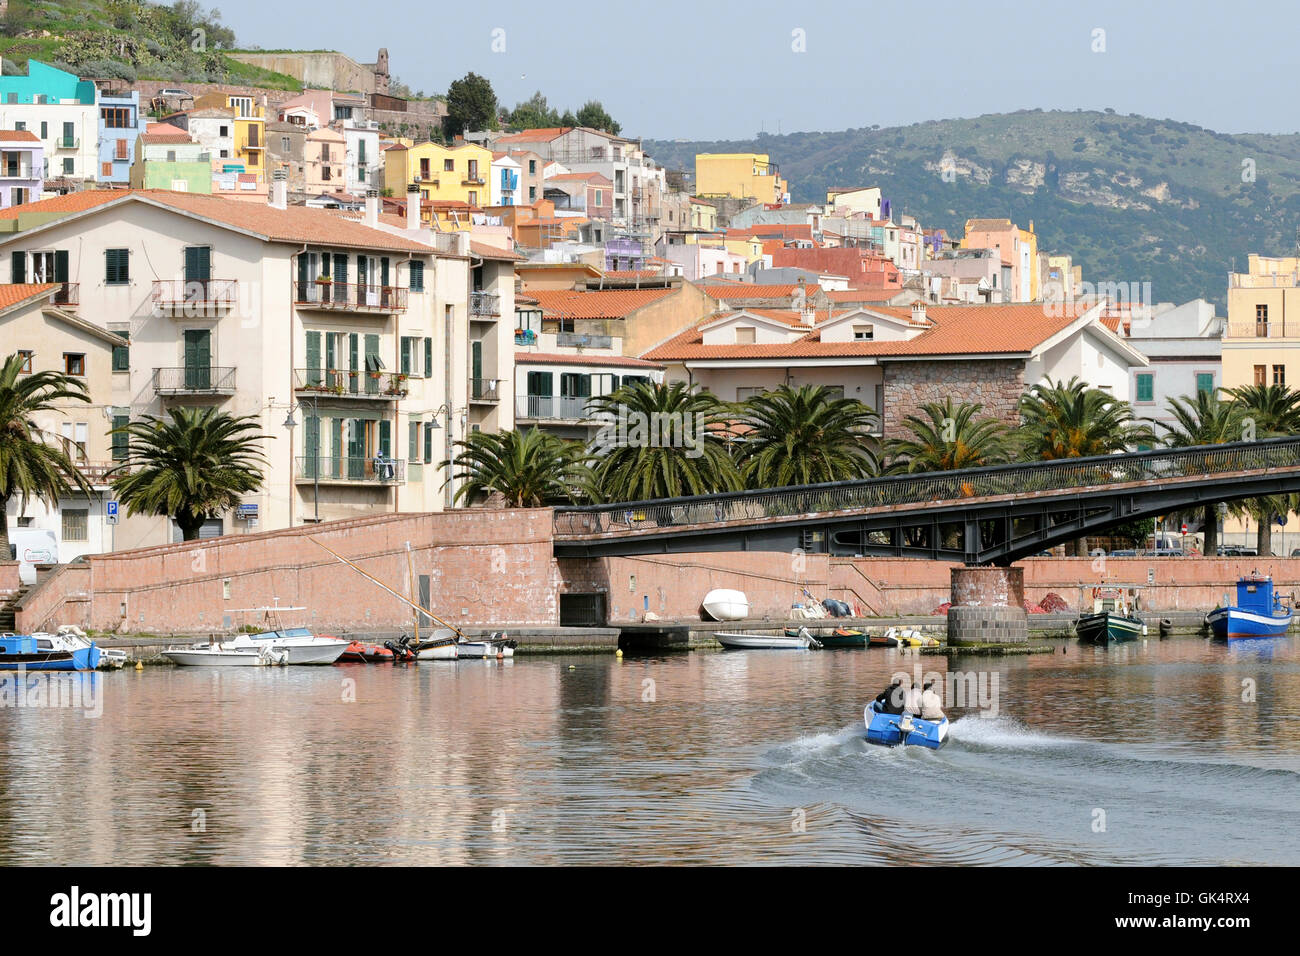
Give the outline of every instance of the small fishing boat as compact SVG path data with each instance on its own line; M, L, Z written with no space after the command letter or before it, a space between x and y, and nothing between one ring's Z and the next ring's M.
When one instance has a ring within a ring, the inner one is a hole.
M911 628L891 627L881 633L870 635L868 642L869 646L876 647L934 647L940 645L940 641L936 638L924 634L917 629Z
M128 659L127 651L122 650L99 647L99 660L97 670L116 670L124 667ZM76 626L68 624L59 626L56 633L61 638L65 638L70 645L83 648L91 646L96 646L83 630Z
M399 663L414 660L414 654L407 649L398 647L396 651L391 647L379 644L355 641L349 644L339 659L339 663Z
M1276 592L1270 576L1253 573L1238 579L1236 604L1217 608L1206 615L1206 621L1216 639L1228 641L1276 637L1286 635L1293 617L1292 598L1286 598Z
M868 639L866 633L859 629L837 627L812 629L804 628L788 628L784 631L787 637L797 637L800 630L806 630L825 648L829 649L842 648L855 648L867 646Z
M0 670L63 671L87 671L97 669L101 662L101 650L94 642L65 633L52 634L44 632L35 632L29 635L0 634Z
M454 645L458 658L494 658L501 659L513 657L517 642L509 638L505 632L494 632L488 639L473 641L461 639Z
M750 604L745 593L738 590L726 589L715 589L706 594L702 603L703 608L715 621L735 621L742 620L748 617L750 612Z
M823 645L809 633L807 628L800 627L796 636L764 634L750 634L735 632L715 632L714 637L725 649L820 649Z
M205 644L199 643L187 646L171 647L161 652L161 656L180 666L265 666L284 665L289 663L289 650L282 648L276 648L264 643L258 644L247 643L237 646L214 642Z
M1080 640L1096 644L1103 644L1132 641L1147 634L1147 626L1136 614L1138 599L1136 586L1100 586L1092 588L1093 608L1092 613L1080 615L1075 624L1075 630Z
M899 745L918 746L938 750L946 741L950 724L946 716L940 721L926 720L908 713L890 714L881 710L879 704L874 700L865 708L864 717L867 733L867 740L871 743L891 747Z

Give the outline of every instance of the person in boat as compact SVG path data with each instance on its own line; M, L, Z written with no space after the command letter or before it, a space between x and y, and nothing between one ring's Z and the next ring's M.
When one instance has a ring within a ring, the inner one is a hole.
M935 681L931 681L925 684L921 697L921 718L925 720L943 721L946 717L942 710L942 700L934 688Z
M906 692L904 700L904 710L909 713L915 716L920 716L922 708L922 691L914 682Z
M875 698L875 702L879 705L879 709L882 713L893 714L899 714L903 713L904 691L900 679L895 678L890 685Z

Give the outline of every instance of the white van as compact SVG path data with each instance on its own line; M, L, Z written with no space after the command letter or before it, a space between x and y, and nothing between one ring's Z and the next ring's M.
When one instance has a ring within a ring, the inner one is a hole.
M54 531L40 528L14 528L9 531L12 559L19 561L19 576L22 583L30 585L36 582L36 565L58 563L59 559L58 539Z

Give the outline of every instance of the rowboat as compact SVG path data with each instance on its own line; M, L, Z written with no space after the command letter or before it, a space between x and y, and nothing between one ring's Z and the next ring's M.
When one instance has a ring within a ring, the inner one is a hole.
M750 634L735 632L715 632L714 637L724 648L731 649L819 649L823 646L819 641L813 638L806 628L800 628L798 633L794 636L763 634Z
M1093 613L1080 615L1075 624L1076 633L1081 641L1097 644L1105 644L1131 641L1147 634L1147 625L1136 616L1137 590L1136 586L1099 586L1092 589Z
M1270 638L1285 635L1291 625L1293 610L1290 599L1277 594L1270 576L1253 573L1238 580L1236 604L1217 608L1206 615L1206 621L1216 639L1232 641L1246 639Z
M731 621L742 620L749 616L750 610L750 604L744 592L728 589L715 589L706 594L702 603L703 609L716 621Z

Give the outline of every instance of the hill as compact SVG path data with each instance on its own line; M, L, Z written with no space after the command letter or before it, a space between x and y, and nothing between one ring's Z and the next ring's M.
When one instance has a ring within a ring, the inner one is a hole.
M942 227L960 238L967 217L1009 217L1025 228L1032 219L1043 250L1071 253L1088 282L1151 283L1155 299L1179 302L1201 296L1225 308L1226 276L1234 262L1243 269L1248 253L1289 254L1295 249L1300 221L1300 135L1222 134L1187 123L1106 112L1032 110L885 128L759 136L752 140L721 142L645 141L646 150L666 167L692 170L695 152L766 151L791 183L793 201L822 202L828 187L879 184L897 212L913 213L927 228Z

